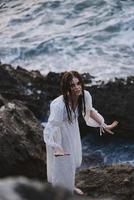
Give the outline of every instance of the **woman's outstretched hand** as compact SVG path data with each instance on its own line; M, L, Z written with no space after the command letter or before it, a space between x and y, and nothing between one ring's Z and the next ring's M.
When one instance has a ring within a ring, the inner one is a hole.
M114 134L114 132L112 131L110 131L118 125L118 121L114 121L113 123L109 125L105 124L104 128L103 126L104 130L104 131L108 132L110 134Z
M62 156L71 155L69 153L65 152L62 148L58 147L57 146L54 150L54 156L59 157L57 156Z

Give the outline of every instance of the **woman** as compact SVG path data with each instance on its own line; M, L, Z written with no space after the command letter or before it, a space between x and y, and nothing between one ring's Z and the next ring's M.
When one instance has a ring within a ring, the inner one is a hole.
M58 97L51 102L50 109L50 115L47 123L43 133L47 149L47 172L48 182L52 183L53 186L61 186L66 188L73 193L74 191L79 194L84 194L80 189L75 187L75 172L77 168L81 165L82 157L82 151L80 135L79 130L78 119L78 115L82 114L87 124L87 125L95 127L100 127L100 133L104 132L104 130L110 133L114 133L110 130L118 124L115 120L111 125L106 125L103 118L92 106L92 99L90 93L84 89L84 85L81 77L79 73L75 71L65 72L62 78L61 83L61 87L62 95Z

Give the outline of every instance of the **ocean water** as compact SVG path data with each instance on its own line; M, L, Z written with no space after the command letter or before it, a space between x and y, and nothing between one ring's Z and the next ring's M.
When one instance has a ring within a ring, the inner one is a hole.
M134 143L131 139L121 138L116 138L113 136L106 136L108 135L99 136L99 134L93 134L91 133L85 137L82 141L83 151L83 158L82 168L93 166L107 165L112 164L119 164L126 163L131 165L134 166ZM85 158L86 156L86 159L84 159Z
M11 0L13 1L5 0L0 1L0 60L4 63L8 63L12 64L16 67L18 65L29 70L33 69L42 71L41 73L46 74L50 71L60 72L67 70L76 70L80 72L87 72L96 77L97 80L108 80L117 77L125 77L130 75L134 75L134 0L52 0Z

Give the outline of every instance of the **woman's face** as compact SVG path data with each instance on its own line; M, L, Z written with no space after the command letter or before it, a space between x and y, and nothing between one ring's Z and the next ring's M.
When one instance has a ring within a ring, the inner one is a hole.
M71 89L72 95L77 96L81 95L82 93L82 87L80 82L78 78L74 77L73 77L72 81L70 87L71 85Z

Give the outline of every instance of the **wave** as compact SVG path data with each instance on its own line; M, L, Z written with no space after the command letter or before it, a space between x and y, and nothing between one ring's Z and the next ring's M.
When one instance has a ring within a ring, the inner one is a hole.
M131 142L129 138L128 140L125 138L119 138L104 136L100 137L99 135L95 134L89 134L89 135L85 137L82 141L83 145L83 157L86 157L86 159L83 163L83 166L89 166L93 164L98 165L104 165L122 163L128 163L133 166L134 164L134 144L132 140ZM95 163L91 162L87 162L91 160L89 159L92 158L93 162L95 159Z
M134 55L134 18L133 1L129 0L125 1L121 0L97 0L93 1L89 0L76 0L72 1L68 0L62 0L56 1L52 0L48 1L41 0L35 1L30 0L25 2L21 0L17 1L10 1L6 0L0 3L0 15L1 19L0 26L0 58L2 62L7 62L12 64L15 66L20 65L28 69L39 69L42 73L46 73L52 70L58 72L72 69L77 70L80 72L88 72L98 79L105 80L116 77L125 77L134 74L133 64L134 65L133 57Z

